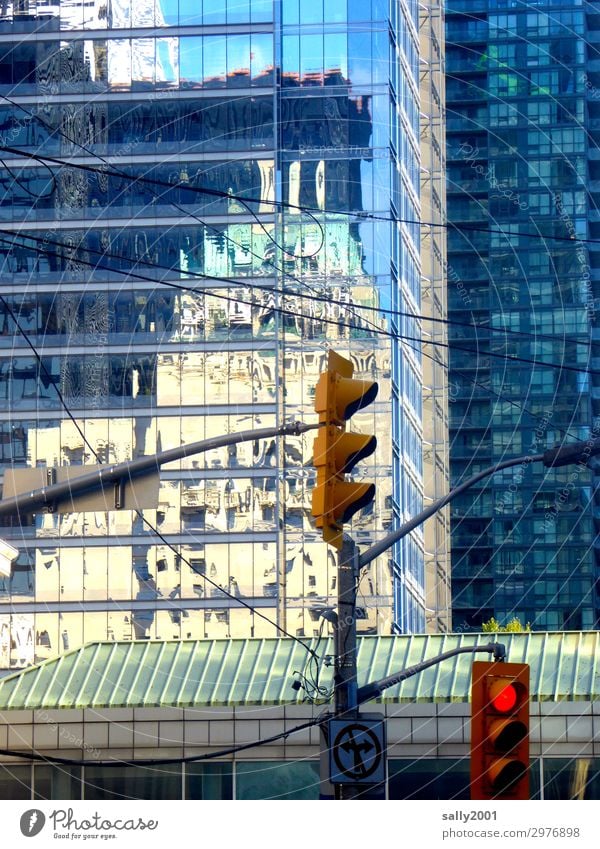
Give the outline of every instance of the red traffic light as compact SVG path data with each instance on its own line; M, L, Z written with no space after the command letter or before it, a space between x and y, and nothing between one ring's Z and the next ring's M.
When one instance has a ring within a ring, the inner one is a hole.
M471 798L483 800L496 799L529 799L529 666L525 664L477 661L472 665L471 716Z
M490 689L491 701L494 709L501 713L506 713L512 710L517 703L517 688L512 684L506 684L502 681L495 682Z

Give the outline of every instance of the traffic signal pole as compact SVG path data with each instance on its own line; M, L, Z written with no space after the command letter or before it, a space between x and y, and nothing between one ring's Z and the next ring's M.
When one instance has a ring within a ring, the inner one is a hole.
M338 618L335 630L335 713L338 715L356 711L358 705L357 696L357 642L355 610L358 576L358 562L356 545L348 535L344 534L341 549L338 556L337 586L338 590Z
M354 798L352 782L359 779L365 784L381 781L375 774L375 767L360 759L360 770L345 763L341 753L361 749L381 749L380 743L385 735L379 737L359 717L359 705L379 695L382 690L427 667L463 651L494 651L497 660L503 647L493 645L464 648L357 689L356 626L356 597L361 570L458 496L483 479L507 468L541 462L548 468L575 464L586 466L590 458L600 454L600 438L550 448L539 454L521 456L498 462L464 481L360 555L351 537L343 533L343 526L357 512L372 502L375 494L375 485L345 479L356 464L376 450L376 436L347 431L346 424L356 412L371 404L377 396L377 382L354 378L354 364L330 349L326 370L320 374L315 390L315 409L322 429L314 442L313 463L318 474L312 496L312 514L325 542L338 549L338 607L335 635L334 717L329 726L338 729L335 738L330 732L328 742L331 759L336 762L335 770L329 766L336 798ZM340 720L347 720L347 729L339 730ZM365 738L371 734L371 743Z
M338 592L338 616L335 628L334 704L334 715L354 720L358 716L357 685L357 638L355 612L355 606L358 577L358 554L356 545L348 535L344 534L338 556L337 586ZM335 800L356 798L356 790L350 785L334 784Z
M107 491L106 504L87 509L133 509L136 505L109 503L112 493L121 483L148 476L163 465L189 456L210 451L220 447L279 436L292 435L296 436L322 427L322 424L305 424L298 422L289 422L277 427L245 430L191 443L157 453L121 463L91 466L89 473L71 477L64 481L47 485L33 490L28 486L26 491L18 491L18 478L20 471L31 472L31 468L8 470L5 474L5 492L7 477L11 472L16 484L12 489L17 493L0 501L0 515L15 514L26 517L40 508L54 506L64 501L71 502L69 509L76 509L76 496L87 494L98 490ZM74 470L79 473L85 466L64 466L62 470ZM38 469L43 474L50 470Z
M414 517L406 522L399 528L374 545L359 556L359 567L362 568L367 565L458 496L485 478L507 468L539 462L543 462L544 466L554 468L572 464L586 465L590 458L600 454L600 438L592 438L588 440L551 448L539 454L522 456L505 460L488 467L464 481L451 490L443 497L435 501Z

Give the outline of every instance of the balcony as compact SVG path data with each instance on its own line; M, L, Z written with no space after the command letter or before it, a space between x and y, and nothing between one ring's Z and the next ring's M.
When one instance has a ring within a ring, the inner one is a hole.
M488 22L483 20L457 21L448 19L446 29L446 47L453 44L472 43L476 42L487 43L489 34Z
M461 82L449 80L446 89L446 100L448 104L458 101L466 101L464 102L478 101L487 102L489 99L489 93L487 89L487 78L482 78L478 79L472 78L467 81Z

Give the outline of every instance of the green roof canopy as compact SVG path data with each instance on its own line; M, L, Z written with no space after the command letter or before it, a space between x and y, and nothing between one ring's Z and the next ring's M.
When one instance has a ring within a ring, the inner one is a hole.
M0 710L19 709L92 708L170 706L180 707L294 704L301 702L305 693L291 689L294 671L307 672L308 652L292 639L232 639L228 640L104 642L89 644L0 679ZM531 667L531 694L535 700L590 700L600 698L600 632L559 632L489 635L463 634L359 637L359 685L373 681L454 648L498 640L507 646L507 659L512 662L528 662ZM470 674L472 659L487 659L487 654L463 654L430 668L384 692L383 702L464 702L469 700ZM331 689L333 668L320 663L320 684ZM332 641L322 641L318 649L320 657L333 654ZM317 650L316 640L309 644Z

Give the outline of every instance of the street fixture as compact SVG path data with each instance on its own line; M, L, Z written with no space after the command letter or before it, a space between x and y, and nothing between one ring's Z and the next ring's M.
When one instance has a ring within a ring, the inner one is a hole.
M471 799L476 800L506 799L519 800L529 799L529 665L524 663L498 663L474 662L472 668L471 713Z
M538 454L521 456L496 463L464 481L393 532L361 554L352 539L342 531L343 521L374 498L374 487L352 491L347 500L353 509L347 513L341 506L347 497L340 487L345 472L375 448L367 449L374 437L363 437L363 442L347 448L343 440L350 435L340 429L355 410L370 403L376 395L377 385L352 380L352 365L331 351L327 371L320 375L316 394L315 409L324 428L315 441L315 465L317 469L317 485L313 494L313 511L317 526L323 529L323 539L338 548L338 616L334 628L335 643L334 716L347 718L355 735L371 733L366 724L359 733L356 729L359 705L378 696L382 690L434 663L444 660L445 656L433 659L424 666L401 672L357 689L356 593L361 570L458 496L483 479L505 469L519 465L541 462L549 469L573 464L586 465L591 458L600 454L600 438L554 447ZM513 798L524 798L528 791L527 767L528 732L517 742L515 728L529 723L522 719L528 709L528 667L523 663L521 676L513 687L518 697L515 703L516 720L511 712L504 723L512 732L498 735L496 742L498 759L491 772L497 776L490 781L491 792L518 793ZM353 798L353 792L336 784L336 798ZM509 664L493 664L498 676L502 668L510 676ZM465 651L490 651L489 645L464 649ZM499 701L492 699L490 711L498 710ZM333 732L326 735L330 749L335 736ZM349 381L352 390L346 395L343 381ZM339 739L344 739L344 728L337 732ZM518 751L511 755L513 740Z
M99 510L136 509L158 505L158 468L170 462L225 446L278 436L297 435L320 428L321 424L307 424L296 422L288 422L275 427L245 430L203 440L117 464L64 466L56 470L46 468L26 469L6 469L3 490L5 497L0 502L0 515L16 514L20 518L28 516L42 508L47 511L68 512L80 512L86 510Z
M375 485L349 482L343 478L356 464L375 450L376 436L347 433L344 424L356 412L371 403L377 395L378 383L353 379L353 364L330 351L327 372L319 377L314 408L319 415L319 424L286 423L277 427L249 430L197 442L119 464L93 467L75 467L59 482L52 470L25 470L42 476L41 485L32 490L30 476L19 481L19 470L12 470L12 495L0 501L0 515L16 514L21 518L39 510L133 509L128 500L137 501L132 481L138 477L146 480L163 464L222 446L282 435L297 435L319 428L324 432L315 440L314 459L317 470L317 485L313 493L312 512L325 540L338 549L338 611L335 632L335 716L357 720L359 705L378 696L382 690L461 651L493 651L497 660L501 660L503 647L493 644L457 649L358 689L356 658L356 596L360 570L465 491L483 479L509 467L540 462L549 468L575 464L586 465L591 458L600 454L600 438L551 448L540 454L522 456L499 462L472 476L361 554L352 539L342 531L344 522L374 499ZM492 781L492 792L509 789L517 782L524 793L525 777L512 765L506 774L512 779L504 781L504 770L501 765L493 773L501 776ZM0 540L0 575L9 576L11 563L18 555L18 550ZM524 714L527 701L523 677L515 685L519 717ZM364 745L370 729L356 730L346 744L353 750ZM103 507L89 508L91 494L100 490ZM510 753L505 738L500 734L499 755ZM495 669L510 675L509 664L495 664ZM342 726L337 735L345 740L346 729ZM6 470L4 492L11 476ZM335 797L344 798L338 785ZM527 759L522 752L516 758L523 762ZM492 699L492 710L501 703Z
M334 352L329 351L327 371L321 374L316 387L314 407L322 426L314 442L314 463L317 473L317 483L312 495L312 512L317 527L321 529L324 541L341 550L342 545L343 525L357 512L372 502L375 494L375 484L348 482L345 477L357 463L374 452L377 444L376 436L345 432L346 422L358 411L373 402L378 392L378 384L373 381L352 379L354 368L352 363Z

